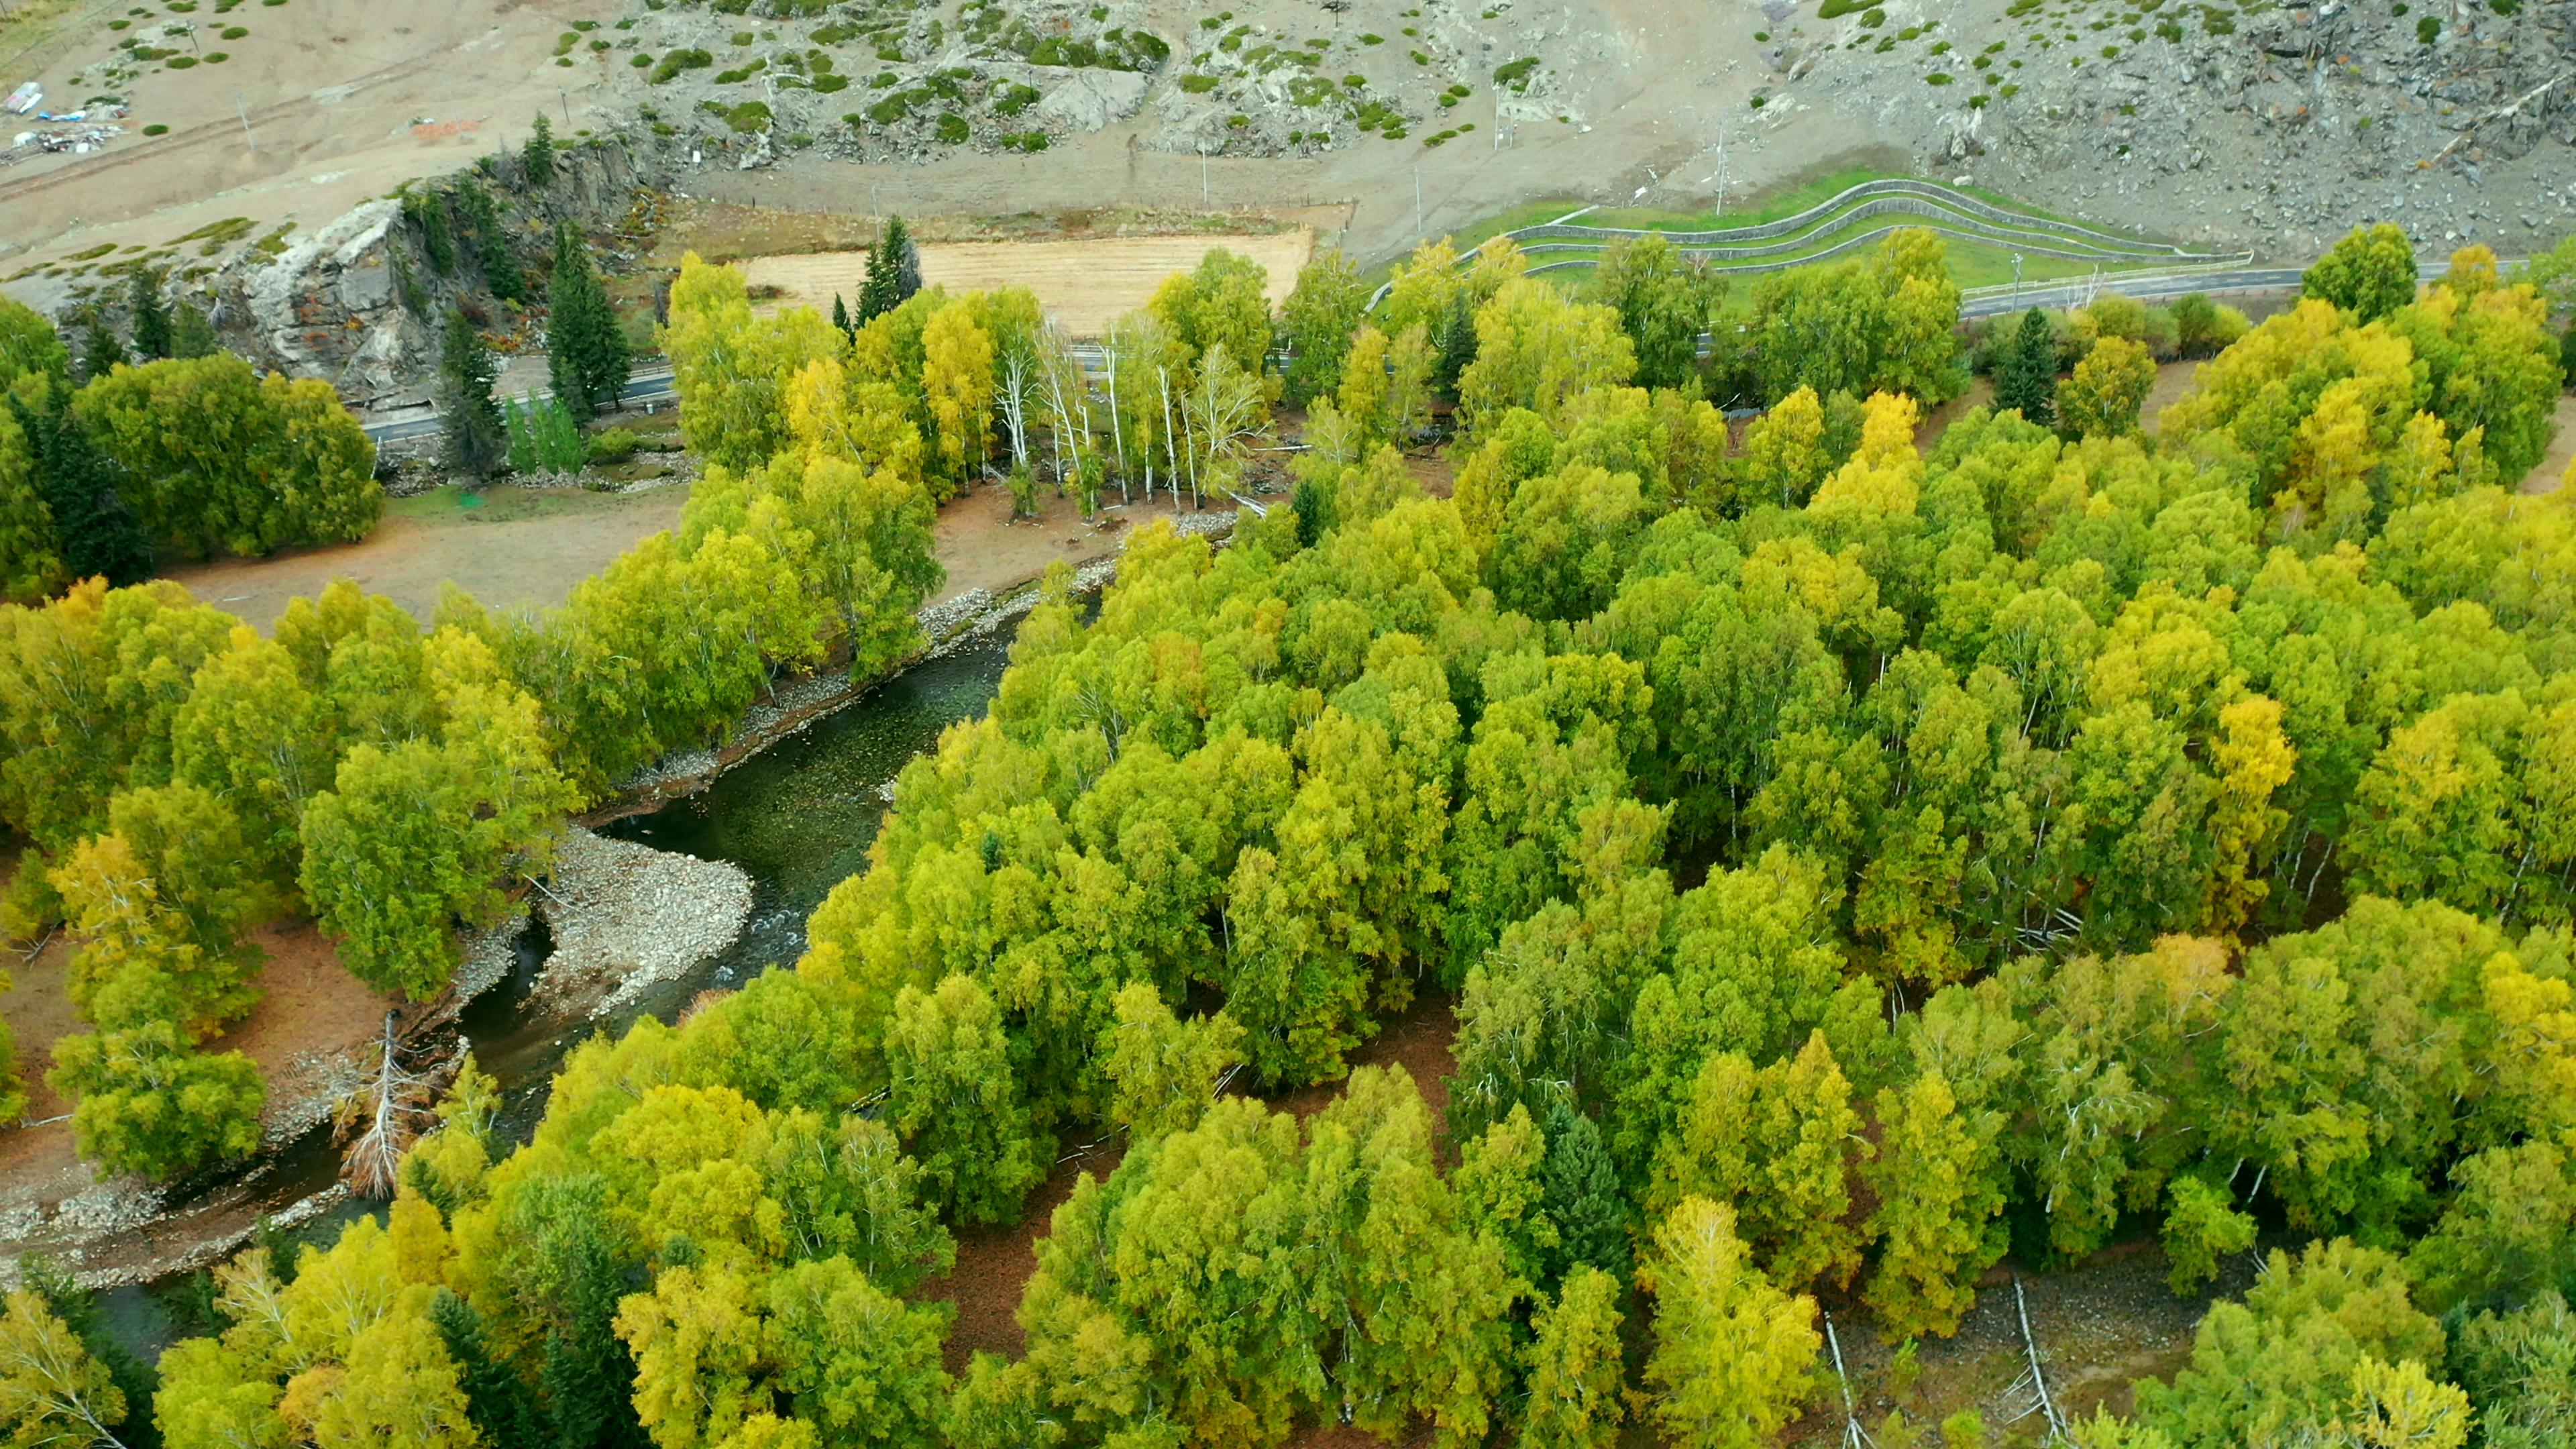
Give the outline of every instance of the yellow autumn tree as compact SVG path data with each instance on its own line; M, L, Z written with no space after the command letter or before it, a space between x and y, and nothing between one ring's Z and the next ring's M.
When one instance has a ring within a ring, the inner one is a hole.
M2283 708L2277 700L2253 695L2221 708L2218 734L2210 749L2217 788L2209 825L2215 848L2206 917L2209 930L2230 934L2240 928L2269 891L2263 868L2287 821L2286 813L2272 805L2273 794L2292 777L2298 756L2282 729Z
M989 450L990 413L993 397L994 348L971 303L960 298L933 314L923 329L921 386L934 427L933 495L942 501L954 494L982 464Z

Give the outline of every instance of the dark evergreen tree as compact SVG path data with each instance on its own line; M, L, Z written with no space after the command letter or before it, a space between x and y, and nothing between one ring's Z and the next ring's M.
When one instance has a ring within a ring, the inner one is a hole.
M2571 320L2562 339L2561 348L2562 385L2576 389L2576 320Z
M456 199L468 223L476 255L492 293L506 300L523 301L526 295L525 280L497 202L479 181L469 178L458 185Z
M920 289L919 255L900 216L888 218L876 247L872 248L860 294L857 320L861 325L896 308Z
M631 349L588 253L574 228L567 222L558 226L549 301L548 345L551 384L555 395L576 422L589 420L601 409L615 404L631 372Z
M155 560L150 538L119 492L122 470L96 445L70 406L70 389L57 380L32 403L23 395L11 395L8 403L27 441L36 488L52 517L58 554L74 578L105 577L113 587L138 583L153 576Z
M223 350L219 338L207 313L192 302L181 300L174 305L171 335L171 356L184 359L211 356Z
M131 358L123 344L108 327L102 315L93 307L85 317L78 366L79 379L83 382L107 375L115 365L130 362Z
M486 1342L481 1316L473 1306L442 1287L432 1302L432 1316L450 1356L457 1367L471 1417L483 1432L484 1442L494 1445L538 1445L544 1434L531 1393L517 1373L493 1357Z
M854 336L855 326L842 295L836 292L834 298L832 312L833 325L846 336Z
M1438 356L1434 371L1434 384L1442 395L1454 399L1459 378L1476 357L1477 343L1474 321L1474 302L1463 288L1454 295L1440 325L1440 333L1437 339Z
M444 430L444 458L450 470L483 478L504 469L508 451L504 421L492 391L495 372L491 356L475 329L460 310L451 309L447 317L438 391Z
M2044 312L2035 307L2024 312L2012 340L1994 369L1995 405L1998 410L2019 410L2025 420L2044 427L2053 425L2057 354L2053 330Z
M132 314L131 325L134 352L139 360L156 360L173 356L172 317L162 293L159 277L139 265L132 274L130 289Z
M1295 487L1291 500L1297 544L1301 549L1313 546L1330 526L1331 499L1325 487L1313 481L1300 481Z
M550 185L555 173L556 150L552 138L550 121L540 112L534 119L531 133L522 150L522 160L528 182L532 185L542 187Z
M455 242L447 196L438 192L413 192L403 198L404 211L421 233L423 250L433 270L442 277L453 275L456 261Z
M1625 1282L1629 1272L1629 1238L1626 1206L1610 1157L1592 1120L1560 1099L1552 1105L1545 1127L1548 1146L1541 1173L1542 1202L1560 1237L1550 1254L1549 1275L1553 1282L1578 1265L1594 1266Z
M541 1244L542 1276L550 1291L550 1325L543 1340L540 1379L558 1449L589 1449L645 1443L632 1403L634 1361L612 1326L618 1303L627 1288L600 1220L596 1179L568 1184Z

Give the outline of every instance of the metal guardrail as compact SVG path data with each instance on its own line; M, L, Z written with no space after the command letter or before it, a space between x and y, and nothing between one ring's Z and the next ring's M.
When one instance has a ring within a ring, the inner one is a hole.
M1661 235L1687 254L1717 262L1716 271L1755 274L1833 258L1901 228L1893 225L1868 229L1783 262L1759 263L1751 259L1800 250L1812 243L1818 224L1831 221L1838 229L1873 216L1899 213L1924 218L1933 230L1997 243L2056 259L2101 262L2156 260L2213 267L2238 263L2238 257L2192 252L2170 244L2149 242L2071 223L2059 223L1996 206L1947 187L1908 178L1885 178L1855 185L1788 218L1736 228L1689 231L1584 226L1561 220L1500 232L1530 252L1597 251L1614 241ZM1597 264L1597 257L1568 257L1530 267L1531 273ZM1374 291L1367 305L1373 311L1392 290L1391 280ZM1472 250L1457 263L1467 266L1475 254Z

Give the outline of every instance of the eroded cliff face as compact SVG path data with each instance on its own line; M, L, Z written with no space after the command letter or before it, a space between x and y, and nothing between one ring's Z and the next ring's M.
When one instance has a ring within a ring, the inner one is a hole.
M211 280L210 311L227 346L262 368L328 380L355 406L385 405L423 396L438 359L441 317L453 305L494 333L541 326L543 272L550 258L554 225L567 220L591 237L612 229L634 209L636 191L661 179L651 146L620 137L559 151L550 183L533 186L516 158L502 157L483 169L414 184L413 191L437 192L471 179L489 191L529 284L530 304L517 308L494 295L457 218L451 268L441 275L421 224L396 197L368 202L288 244L273 257L252 250L225 263Z

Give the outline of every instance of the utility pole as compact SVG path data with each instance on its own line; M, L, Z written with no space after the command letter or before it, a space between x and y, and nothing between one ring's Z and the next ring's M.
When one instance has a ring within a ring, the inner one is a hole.
M567 130L572 126L571 118L569 113L568 94L563 88L559 87L558 92Z
M1207 155L1203 150L1202 155L1202 211L1211 210L1210 197L1209 160Z
M1413 181L1416 218L1417 244L1425 239L1423 207L1420 182L1420 169L1418 165L1413 168Z
M251 151L257 151L255 135L247 118L246 107L243 102L241 90L236 89L235 94L237 112L244 128L246 140Z
M1721 121L1718 145L1718 186L1716 215L1723 216L1729 178L1727 168L1727 143L1725 127Z

